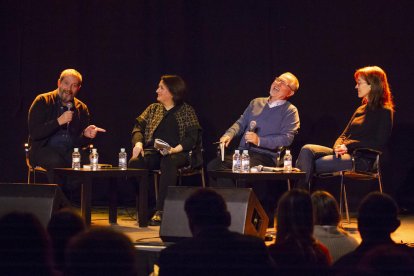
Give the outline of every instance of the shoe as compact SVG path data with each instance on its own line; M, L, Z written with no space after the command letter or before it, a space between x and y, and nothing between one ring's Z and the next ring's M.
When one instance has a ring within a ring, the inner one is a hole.
M149 223L150 226L160 226L161 224L163 212L161 211L156 211L154 215L152 217Z

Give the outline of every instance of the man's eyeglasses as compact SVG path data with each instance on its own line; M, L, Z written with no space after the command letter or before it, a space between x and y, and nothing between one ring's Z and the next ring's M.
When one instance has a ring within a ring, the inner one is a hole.
M279 78L276 78L274 82L277 84L280 84L289 88L293 91L295 90L290 86L290 85L286 83L286 81L278 77Z

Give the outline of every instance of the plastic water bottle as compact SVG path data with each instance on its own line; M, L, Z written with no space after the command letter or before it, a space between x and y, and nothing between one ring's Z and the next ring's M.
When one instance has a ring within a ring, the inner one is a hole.
M89 156L91 168L91 170L97 170L98 168L98 163L99 155L96 148L93 148L92 151Z
M290 152L290 150L286 150L284 157L284 171L290 173L292 170L292 156Z
M249 173L250 171L250 157L248 153L248 150L243 150L243 152L241 158L241 172L245 173Z
M74 150L72 154L72 169L77 170L79 170L81 166L81 156L78 148L74 148Z
M127 153L125 152L125 148L121 148L119 154L119 168L122 170L126 170L127 168Z
M236 173L240 172L241 168L241 159L240 152L239 150L235 150L235 153L233 154L232 171L234 172L238 172Z

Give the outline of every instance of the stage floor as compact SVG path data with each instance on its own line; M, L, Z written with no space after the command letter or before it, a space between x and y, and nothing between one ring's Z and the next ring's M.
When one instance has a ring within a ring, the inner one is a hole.
M110 225L108 219L108 208L104 207L92 207L92 218L91 227L102 226L108 226L124 233L135 243L161 243L161 240L159 236L159 226L150 226L143 228L138 227L135 215L135 209L131 207L126 208L120 207L118 209L118 220L116 225ZM398 243L407 243L414 247L414 214L409 215L402 215L399 217L401 221L401 225L392 236L393 240ZM355 214L351 214L350 224L345 221L342 222L342 226L353 236L360 241L361 239L357 229L357 224ZM267 232L270 234L274 234L275 232L274 228L268 228ZM267 242L268 244L273 242Z

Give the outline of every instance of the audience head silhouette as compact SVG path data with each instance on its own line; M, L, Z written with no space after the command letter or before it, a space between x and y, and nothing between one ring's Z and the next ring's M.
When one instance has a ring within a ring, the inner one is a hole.
M51 248L49 238L46 231L40 221L34 214L22 212L12 212L0 218L0 275L52 275L52 267Z
M67 245L70 239L79 233L86 230L86 226L84 221L82 217L77 213L70 209L66 208L58 211L53 214L48 224L47 229L51 239L54 253L55 268L59 270L63 270L64 264L64 252Z
M184 208L188 218L190 228L194 236L199 231L205 228L210 227L229 227L231 223L231 216L227 209L226 203L221 195L214 191L209 189L199 189L192 194L185 202Z
M363 240L370 239L388 239L391 233L395 231L400 226L400 222L398 218L398 208L396 202L387 194L376 192L372 192L365 197L361 203L358 212L358 228Z
M66 258L65 275L81 276L86 275L91 276L95 275L99 276L106 275L137 275L136 258L135 248L129 238L124 234L108 228L96 228L84 233L80 233L71 240L66 251Z
M291 238L306 241L313 241L313 218L311 197L307 191L299 189L295 189L287 192L280 198L277 209L277 240L282 241Z
M314 225L326 225L337 226L340 221L340 216L338 204L335 198L329 193L325 191L317 191L312 193L311 197L313 208Z

